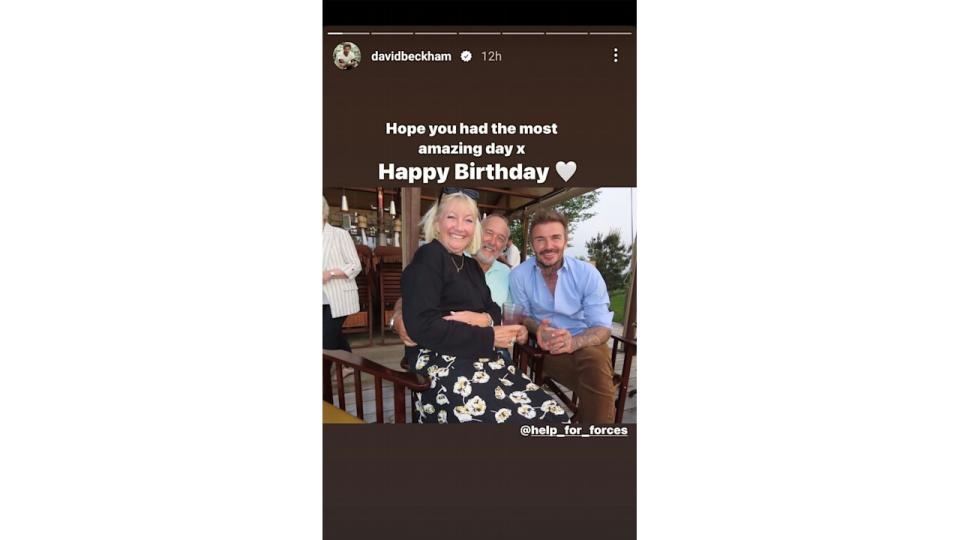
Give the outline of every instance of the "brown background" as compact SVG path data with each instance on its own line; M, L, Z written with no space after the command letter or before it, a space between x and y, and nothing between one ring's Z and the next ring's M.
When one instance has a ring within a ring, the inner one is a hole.
M324 112L324 182L328 186L421 187L397 181L378 180L379 162L408 166L451 166L456 162L550 167L547 183L448 180L445 186L522 187L635 187L636 103L635 36L327 36L323 36ZM636 426L626 438L554 439L521 437L516 426L452 425L440 426L398 425L324 426L324 533L336 538L598 538L636 538ZM423 137L386 136L385 123L442 124L497 122L512 124L559 124L559 136L469 136ZM418 156L418 144L456 144L459 140L467 144L526 144L527 153L519 158L496 156ZM635 31L631 28L520 28L326 27L326 31ZM372 52L451 52L453 62L371 62ZM343 40L358 44L362 59L359 68L342 72L333 65L333 49ZM554 171L555 162L576 160L578 171L567 184ZM481 51L498 50L503 62L482 62ZM472 50L473 60L466 64L458 58L463 49ZM613 47L618 47L618 63L613 63Z
M388 424L361 426L324 425L324 534L334 538L432 538L559 539L573 538L615 540L636 538L636 426L624 425L630 431L627 437L589 438L534 438L520 436L519 426L479 424L415 425Z
M539 187L584 186L635 187L636 110L635 35L603 36L386 36L362 35L330 36L325 33L323 41L324 99L324 182L334 185L401 187L411 185L397 180L378 180L379 162L408 166L450 166L458 162L516 164L551 168L546 182ZM387 121L403 124L446 124L496 122L511 124L558 124L558 135L544 136L465 135L410 137L384 134ZM526 155L508 158L501 156L421 156L416 153L418 144L456 144L459 140L466 144L526 144ZM452 53L453 62L374 62L370 59L374 50L385 53L400 50L410 53L425 51ZM360 67L346 71L337 70L332 59L335 46L349 40L361 49ZM538 186L535 182L452 180L453 170L445 185ZM566 185L553 169L557 161L577 161L577 172ZM441 31L435 28L341 28L326 31ZM630 28L540 28L535 31L634 31ZM502 62L482 62L481 51L496 50L502 54ZM526 29L470 27L442 31L522 31ZM461 62L459 52L466 49L473 52L472 62ZM614 46L618 48L618 63L612 62Z

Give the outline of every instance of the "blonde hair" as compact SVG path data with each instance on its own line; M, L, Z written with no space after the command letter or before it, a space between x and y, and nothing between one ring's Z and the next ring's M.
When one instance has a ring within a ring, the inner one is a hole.
M464 201L468 202L474 216L474 229L473 236L465 251L472 254L479 250L482 243L482 237L479 212L476 202L470 197L460 192L442 195L438 202L433 205L420 221L420 225L423 231L425 239L428 243L438 238L438 219L450 203L457 201Z

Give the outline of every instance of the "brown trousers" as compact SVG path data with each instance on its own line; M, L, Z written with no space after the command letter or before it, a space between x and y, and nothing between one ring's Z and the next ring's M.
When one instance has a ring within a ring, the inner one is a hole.
M544 361L544 373L575 392L579 399L577 420L582 423L613 423L615 419L615 403L617 392L613 382L613 371L610 358L612 353L606 344L601 345L585 347L570 354L553 355L545 354Z

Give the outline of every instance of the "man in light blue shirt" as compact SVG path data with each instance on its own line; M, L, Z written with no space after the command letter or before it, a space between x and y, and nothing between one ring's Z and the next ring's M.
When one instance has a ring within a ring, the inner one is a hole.
M509 238L509 225L505 217L499 214L489 214L481 223L481 247L473 256L477 261L484 272L485 281L490 290L493 301L502 307L504 303L510 302L509 281L510 268L506 265L497 260L503 253Z
M544 369L545 373L576 393L580 400L576 419L583 423L612 423L615 418L616 389L613 384L613 374L607 342L610 338L613 315L609 308L609 296L600 272L588 263L564 255L568 231L566 218L554 210L538 211L530 225L530 242L536 257L525 261L510 272L510 290L514 304L522 306L527 317L525 323L532 336L535 332L539 347L546 351Z

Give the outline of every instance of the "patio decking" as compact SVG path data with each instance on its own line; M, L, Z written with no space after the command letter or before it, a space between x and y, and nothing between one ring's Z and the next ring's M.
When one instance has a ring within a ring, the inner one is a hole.
M364 335L348 336L355 353L394 370L402 371L400 363L404 353L404 346L395 335L388 335L386 345L379 345L379 339L375 339L374 346L364 346L369 342ZM376 421L376 405L372 376L364 374L362 379L364 418L366 422ZM384 418L387 423L395 423L395 412L393 402L393 386L389 383L383 383ZM345 377L345 399L348 413L355 414L356 408L353 377ZM636 396L627 396L623 423L636 423ZM636 388L637 359L635 358L630 374L629 389L633 392ZM412 398L408 392L406 397L407 401L407 422L411 422ZM622 367L622 353L619 353L617 363L618 370ZM618 336L622 328L614 328L614 333Z

